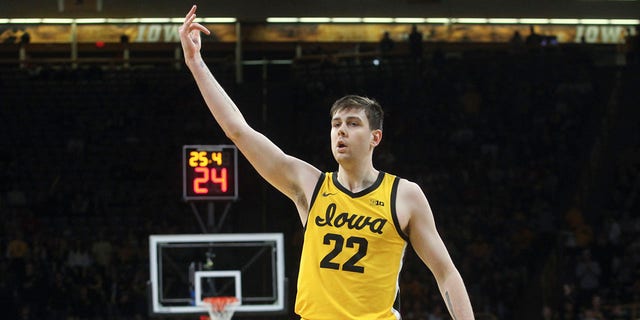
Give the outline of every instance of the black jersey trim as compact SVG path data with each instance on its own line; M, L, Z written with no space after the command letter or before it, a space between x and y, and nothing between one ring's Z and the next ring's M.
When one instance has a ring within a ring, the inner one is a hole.
M392 185L391 196L390 203L391 201L391 213L395 228L398 233L405 241L409 242L409 238L407 234L405 234L400 225L397 213L396 207L398 187L399 183L401 179L396 176L394 180Z
M400 290L399 288L396 292L396 299L394 300L393 309L399 314L400 314L401 308L401 299Z
M338 172L332 172L332 178L333 184L341 191L352 198L357 198L366 195L380 186L384 178L385 174L383 171L379 171L378 177L374 183L370 186L365 189L355 193L346 188L347 187L342 186L338 180Z
M326 176L327 175L323 172L320 176L317 182L312 195L309 205L307 215L308 213L307 219L307 223L308 223L311 210L321 188ZM306 222L304 227L306 231Z

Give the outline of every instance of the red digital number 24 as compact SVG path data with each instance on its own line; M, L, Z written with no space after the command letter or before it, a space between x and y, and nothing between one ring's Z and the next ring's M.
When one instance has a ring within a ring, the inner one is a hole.
M217 168L197 167L193 169L198 175L193 181L193 189L195 193L200 194L208 193L209 189L204 185L210 181L213 183L219 184L222 192L226 192L228 188L227 175L227 168L222 168L220 171L220 175L218 176Z

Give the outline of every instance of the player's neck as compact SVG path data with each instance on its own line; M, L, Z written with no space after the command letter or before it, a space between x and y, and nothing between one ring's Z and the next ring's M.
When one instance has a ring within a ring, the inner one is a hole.
M379 172L372 166L364 166L352 168L341 166L339 167L337 179L340 184L344 187L355 193L363 190L367 188L373 184L377 179Z

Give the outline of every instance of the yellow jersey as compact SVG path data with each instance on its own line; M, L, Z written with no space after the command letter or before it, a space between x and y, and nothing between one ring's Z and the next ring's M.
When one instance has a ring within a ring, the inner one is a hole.
M320 178L312 196L309 214L305 229L303 246L298 281L295 311L303 320L323 320L374 319L395 320L400 319L399 308L399 276L408 239L400 227L395 210L396 195L400 178L381 171L375 183L366 189L356 193L351 192L337 181L337 173L323 173Z

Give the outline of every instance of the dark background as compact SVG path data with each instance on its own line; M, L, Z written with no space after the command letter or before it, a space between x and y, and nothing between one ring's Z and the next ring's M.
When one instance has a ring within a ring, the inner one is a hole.
M251 124L288 152L328 172L336 168L329 151L329 107L334 100L349 92L377 98L386 110L385 135L374 160L376 167L419 183L430 200L438 228L464 278L478 319L544 319L632 319L640 301L640 224L637 199L640 192L640 129L637 103L640 78L636 37L622 45L567 44L542 47L539 43L467 44L426 43L423 53L415 57L403 46L391 51L337 57L333 52L304 52L305 59L294 59L291 64L244 67L244 84L235 83L233 60L221 58L234 52L204 51L208 64ZM190 206L181 199L181 145L229 143L208 112L187 69L150 59L125 68L121 62L81 63L76 69L64 61L23 65L4 61L0 68L0 210L1 216L0 301L4 319L147 319L148 234L201 233ZM293 301L302 231L295 209L291 202L265 183L241 156L240 165L240 196L219 232L284 232L287 244L287 274ZM431 274L409 249L401 280L404 319L432 319L445 308ZM168 7L167 2L126 2L106 1L104 16L120 13L133 16L180 16L188 4ZM56 7L21 7L31 1L0 5L0 11L10 16L56 16ZM386 6L380 0L371 15L386 8L447 7L458 17L454 1ZM221 12L201 4L210 16L235 15L228 2L220 1ZM563 13L568 17L580 16L585 3L559 2L577 9ZM280 1L278 15L302 15ZM493 17L507 14L514 3L503 2L506 10L487 13ZM260 317L264 319L295 319L290 309L286 315ZM357 1L343 1L346 16ZM632 11L619 12L614 17L634 17ZM270 51L278 59L292 51ZM588 2L594 9L603 4Z

